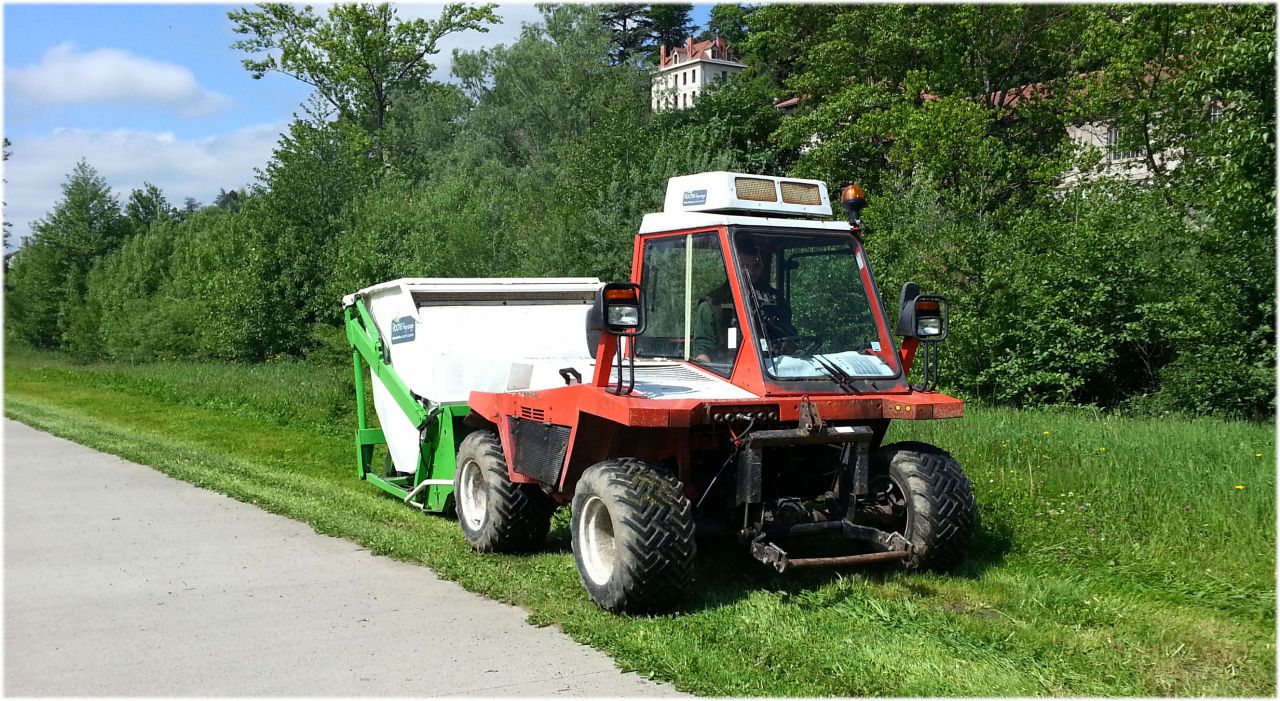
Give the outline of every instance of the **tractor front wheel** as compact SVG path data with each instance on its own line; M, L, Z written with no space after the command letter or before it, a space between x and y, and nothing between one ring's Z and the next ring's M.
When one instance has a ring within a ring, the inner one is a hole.
M886 530L897 530L913 545L913 555L904 564L909 569L950 570L963 559L978 522L976 506L970 482L958 461L947 452L928 444L916 442L901 442L882 447L871 455L871 490L878 505L887 513L895 515Z
M577 484L572 504L571 530L574 555L583 585L595 603L612 612L636 612L662 609L678 599L693 581L695 553L693 509L679 482L658 464L638 459L614 459L599 463L586 470Z
M494 431L481 430L471 433L462 442L458 451L454 481L454 501L459 523L466 539L473 549L479 552L523 552L535 549L544 543L549 529L550 519L556 505L536 484L514 484L509 478L506 462L498 436Z

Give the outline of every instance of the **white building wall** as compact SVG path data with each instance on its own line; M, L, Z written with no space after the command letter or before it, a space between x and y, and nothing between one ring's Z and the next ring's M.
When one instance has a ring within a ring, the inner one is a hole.
M1111 122L1095 121L1068 126L1068 135L1074 142L1083 147L1097 149L1101 152L1101 159L1095 167L1086 171L1074 169L1065 175L1059 185L1059 189L1066 189L1078 183L1097 178L1122 178L1137 182L1149 180L1153 174L1143 153L1120 153L1112 144ZM1153 158L1160 168L1171 170L1178 166L1178 159L1171 153L1157 153Z
M663 68L659 68L654 76L651 93L651 108L654 112L693 107L703 88L711 83L726 80L745 68L744 64L727 61L708 59L695 59Z

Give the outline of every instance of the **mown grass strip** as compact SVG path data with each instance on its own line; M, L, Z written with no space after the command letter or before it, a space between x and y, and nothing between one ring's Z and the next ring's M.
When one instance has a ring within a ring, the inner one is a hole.
M1274 570L1274 441L1265 427L1215 422L1138 422L1083 415L977 411L964 421L901 428L952 449L968 465L983 503L984 530L976 560L955 576L817 571L780 578L732 553L704 553L697 590L679 613L649 618L614 617L593 607L580 590L561 513L547 552L531 556L478 556L469 552L452 521L418 513L354 478L347 433L327 430L303 409L277 422L265 408L309 390L283 389L296 369L246 388L252 368L221 367L218 382L242 404L229 413L208 393L186 403L174 386L197 386L199 370L169 363L148 377L146 365L128 371L34 359L6 365L6 413L21 421L311 524L320 532L349 538L378 553L420 563L474 591L524 607L535 624L556 624L576 639L609 652L622 666L707 695L1274 695L1274 584L1266 575ZM1217 543L1188 540L1201 529L1219 528ZM1247 489L1213 492L1210 485L1247 480ZM1151 464L1180 479L1153 480ZM1195 507L1185 511L1180 500L1198 496ZM1215 511L1194 522L1181 516Z

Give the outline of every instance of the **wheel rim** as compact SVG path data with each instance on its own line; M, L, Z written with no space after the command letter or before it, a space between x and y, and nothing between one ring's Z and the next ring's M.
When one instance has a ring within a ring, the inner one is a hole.
M906 538L909 529L911 516L903 488L898 481L887 475L878 475L873 477L872 482L869 486L873 496L870 516L876 521L882 530L901 533Z
M487 512L488 493L486 484L480 467L474 459L469 459L460 467L458 503L460 514L464 523L473 530L479 530L484 524Z
M582 506L582 515L576 537L581 560L587 575L595 584L602 585L608 582L612 575L616 560L616 543L612 520L604 503L599 497L591 494Z

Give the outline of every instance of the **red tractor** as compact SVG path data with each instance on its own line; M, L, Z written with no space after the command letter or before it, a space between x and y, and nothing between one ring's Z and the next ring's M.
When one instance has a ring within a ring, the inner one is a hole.
M422 508L455 508L466 539L479 552L524 551L544 543L554 509L570 503L572 547L583 585L595 603L610 611L659 610L674 603L695 579L695 533L717 531L735 536L755 559L782 572L797 568L892 562L908 569L952 567L962 559L978 518L970 483L956 459L940 448L918 442L883 444L890 421L961 417L962 401L934 391L936 344L947 335L947 303L908 282L901 291L895 343L862 241L862 190L845 187L841 203L849 222L833 220L826 186L818 181L717 172L670 179L663 212L646 216L634 245L632 282L550 279L537 292L535 280L478 281L463 310L473 322L479 313L506 320L507 356L482 361L497 381L471 381L468 394L430 401L404 383L422 411L410 418L419 449L404 470L375 478L364 459L362 477L395 483L409 502L423 493ZM436 300L443 292L419 291L404 308L426 315L456 302ZM920 352L923 384L910 385L907 374ZM383 313L405 339L405 311ZM388 283L348 298L348 309L384 288ZM438 281L400 281L404 290L444 285ZM527 348L550 343L565 347L534 352ZM367 313L361 330L378 325Z

